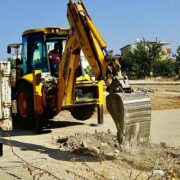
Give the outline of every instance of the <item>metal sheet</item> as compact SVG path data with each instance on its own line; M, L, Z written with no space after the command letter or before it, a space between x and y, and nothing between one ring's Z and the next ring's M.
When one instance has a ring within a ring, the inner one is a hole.
M11 88L10 75L11 71L10 62L4 61L0 61L0 122L0 127L5 130L10 130L12 129L11 112Z

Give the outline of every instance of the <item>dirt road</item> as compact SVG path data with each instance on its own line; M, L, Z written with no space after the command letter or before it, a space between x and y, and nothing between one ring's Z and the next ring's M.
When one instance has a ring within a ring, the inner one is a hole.
M152 142L157 143L164 142L171 146L176 146L176 147L180 146L180 132L179 134L180 126L180 86L178 85L151 85L145 84L147 85L133 85L132 87L135 89L140 89L149 91L148 93L151 99L152 109L152 110L156 110L152 112L151 134ZM179 83L180 81L175 80L174 82L172 78L154 78L156 79L151 79L147 81L141 81L147 83L151 83L151 81L156 82L160 82L171 83L169 82ZM140 81L131 81L134 83L138 83ZM161 110L163 111L158 111Z
M30 179L37 178L41 175L43 179L81 179L85 177L89 179L95 178L95 176L100 179L106 179L104 177L123 179L131 175L133 180L140 173L140 177L147 177L147 169L141 169L142 163L134 161L130 157L130 159L123 157L120 164L105 160L106 161L100 162L96 159L87 157L83 157L83 163L79 156L74 156L71 152L62 150L56 142L57 142L58 137L65 137L70 135L74 135L78 133L95 132L95 130L100 131L107 131L109 128L113 133L117 132L112 119L107 113L105 116L105 124L96 127L96 117L84 122L77 121L73 120L69 114L65 113L62 120L61 116L59 116L55 119L61 121L54 121L51 125L50 129L52 132L47 134L35 135L31 132L16 128L11 135L11 140L13 149L16 154L13 154L11 147L9 144L8 137L1 138L4 143L4 153L3 157L0 157L0 176L2 180L17 179ZM175 110L155 111L152 112L152 120L151 137L153 143L165 142L167 145L180 146L180 109ZM44 169L52 173L51 175L35 167L38 167ZM176 153L170 153L180 156L179 151ZM17 155L24 159L27 163L16 156ZM83 177L78 177L79 174ZM106 170L108 165L108 171ZM30 166L27 164L30 163Z
M180 109L170 109L172 110L167 110L153 111L152 116L151 130L151 134L152 142L155 143L165 142L168 146L173 146L180 147Z

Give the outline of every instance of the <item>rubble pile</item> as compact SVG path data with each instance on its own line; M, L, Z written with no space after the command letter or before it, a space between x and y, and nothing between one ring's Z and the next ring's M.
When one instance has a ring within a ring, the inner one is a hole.
M94 157L101 160L109 160L116 165L133 171L134 170L142 172L146 172L152 174L154 178L157 174L161 177L163 172L163 176L170 174L176 174L178 178L180 178L179 174L180 164L179 162L180 158L180 148L174 148L166 146L166 144L162 143L160 145L150 144L143 144L135 151L129 151L125 149L120 148L117 141L117 137L109 130L106 132L98 132L96 131L92 134L87 132L85 133L77 133L72 136L68 136L64 137L62 136L55 138L53 142L57 144L61 151L67 151L80 156L81 157Z
M60 149L66 151L70 151L76 154L85 155L89 155L105 157L107 159L112 159L116 158L119 154L119 147L115 134L114 136L110 130L106 131L108 132L99 132L95 131L95 133L91 134L87 132L88 133L83 134L77 133L73 136L63 137L58 137L58 139L56 141L57 144L59 144Z

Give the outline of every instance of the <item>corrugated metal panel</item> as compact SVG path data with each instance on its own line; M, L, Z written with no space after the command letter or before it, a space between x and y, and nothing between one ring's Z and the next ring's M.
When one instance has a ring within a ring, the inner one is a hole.
M11 69L10 62L4 61L0 61L0 127L4 130L11 130L12 128L11 111L11 90L10 77Z

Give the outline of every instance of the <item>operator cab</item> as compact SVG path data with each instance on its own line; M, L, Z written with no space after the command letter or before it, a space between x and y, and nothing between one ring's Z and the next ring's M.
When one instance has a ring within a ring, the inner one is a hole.
M35 29L28 30L23 33L22 42L22 52L21 56L22 62L22 76L33 72L33 70L42 70L43 73L52 73L51 63L49 58L49 54L54 48L57 43L61 45L62 47L62 54L66 43L66 39L69 33L69 29L56 28L52 27L47 27L49 28Z
M62 58L62 56L64 52L66 41L66 37L65 37L61 35L60 36L56 35L47 35L46 38L46 42L47 58L49 63L50 69L52 76L58 77L58 66Z
M62 54L64 54L67 37L69 34L69 29L65 29L57 27L46 27L48 28L34 29L28 30L23 33L22 38L22 44L12 44L8 46L8 53L11 53L11 49L15 48L16 52L20 51L19 47L21 47L21 58L20 56L20 52L17 56L16 60L16 67L13 68L16 69L17 75L17 79L21 79L22 76L32 73L35 70L41 70L42 72L42 77L46 77L50 75L56 77L58 77L58 63L54 65L52 62L57 60L61 61ZM55 48L56 45L59 45L61 50L59 52L61 55L61 57L58 59L58 57L51 57L51 53ZM80 60L80 65L77 72L77 77L81 76L85 74L84 70L82 67L81 61Z

